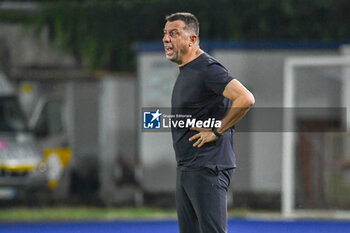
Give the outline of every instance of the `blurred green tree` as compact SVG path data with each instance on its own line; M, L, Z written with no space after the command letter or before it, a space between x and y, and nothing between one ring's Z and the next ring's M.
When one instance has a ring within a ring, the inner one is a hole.
M88 0L74 1L62 0L41 3L42 9L30 19L31 25L39 32L48 26L51 39L65 51L72 53L78 61L87 60L90 68L124 71L130 71L135 70L135 53L132 48L137 42L152 41L161 41L164 24L164 17L168 14L178 11L189 11L197 15L201 24L201 40L269 41L345 41L350 39L350 1L346 0L241 0L180 0L176 1L168 0ZM19 17L11 17L15 21L24 20ZM0 20L6 18L5 16L0 16ZM12 19L8 15L7 19Z

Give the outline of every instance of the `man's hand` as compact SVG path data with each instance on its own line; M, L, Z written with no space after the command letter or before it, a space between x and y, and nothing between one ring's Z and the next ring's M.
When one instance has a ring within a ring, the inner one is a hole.
M217 137L212 131L212 129L205 128L201 128L193 127L189 129L192 130L194 130L200 132L189 138L189 140L190 142L196 139L198 139L193 145L193 147L197 147L199 148L201 147L206 143L214 141L218 138Z

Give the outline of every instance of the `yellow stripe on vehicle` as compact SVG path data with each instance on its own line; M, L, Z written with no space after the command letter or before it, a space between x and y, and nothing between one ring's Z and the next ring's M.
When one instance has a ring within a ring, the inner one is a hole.
M27 172L31 171L36 168L37 165L35 164L26 164L16 165L0 164L0 170L5 170L11 172Z

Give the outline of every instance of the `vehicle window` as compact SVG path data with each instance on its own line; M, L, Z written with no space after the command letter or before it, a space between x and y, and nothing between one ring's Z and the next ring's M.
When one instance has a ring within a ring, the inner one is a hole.
M43 109L42 113L40 116L37 126L35 130L38 135L43 137L45 136L62 133L63 129L62 116L61 110L62 106L62 102L58 101L49 101L51 102L47 102Z
M20 108L19 103L16 98L12 97L1 97L0 100L0 131L7 131L12 132L23 131L27 131L28 127L23 113Z

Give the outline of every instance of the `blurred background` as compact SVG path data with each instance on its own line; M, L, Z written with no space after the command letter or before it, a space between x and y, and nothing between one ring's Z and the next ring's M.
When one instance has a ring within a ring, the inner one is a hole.
M262 119L259 113L248 115L245 121L250 125L250 130L235 133L234 143L238 166L229 193L229 207L280 211L284 204L295 210L350 210L350 138L346 125L349 118L333 112L349 107L350 93L349 47L350 37L350 2L346 0L262 0L214 0L171 1L165 0L111 1L63 1L0 1L0 202L1 206L24 205L49 206L53 205L120 206L149 206L175 208L174 196L176 163L170 133L154 133L142 132L142 107L169 107L172 88L178 73L176 65L166 60L162 48L162 38L166 15L179 11L193 12L200 21L201 47L216 58L255 95L257 108L281 108L285 107L326 108L324 115L310 111L293 115L293 140L288 140L283 130L256 132L256 126L267 121L278 122L284 119Z

